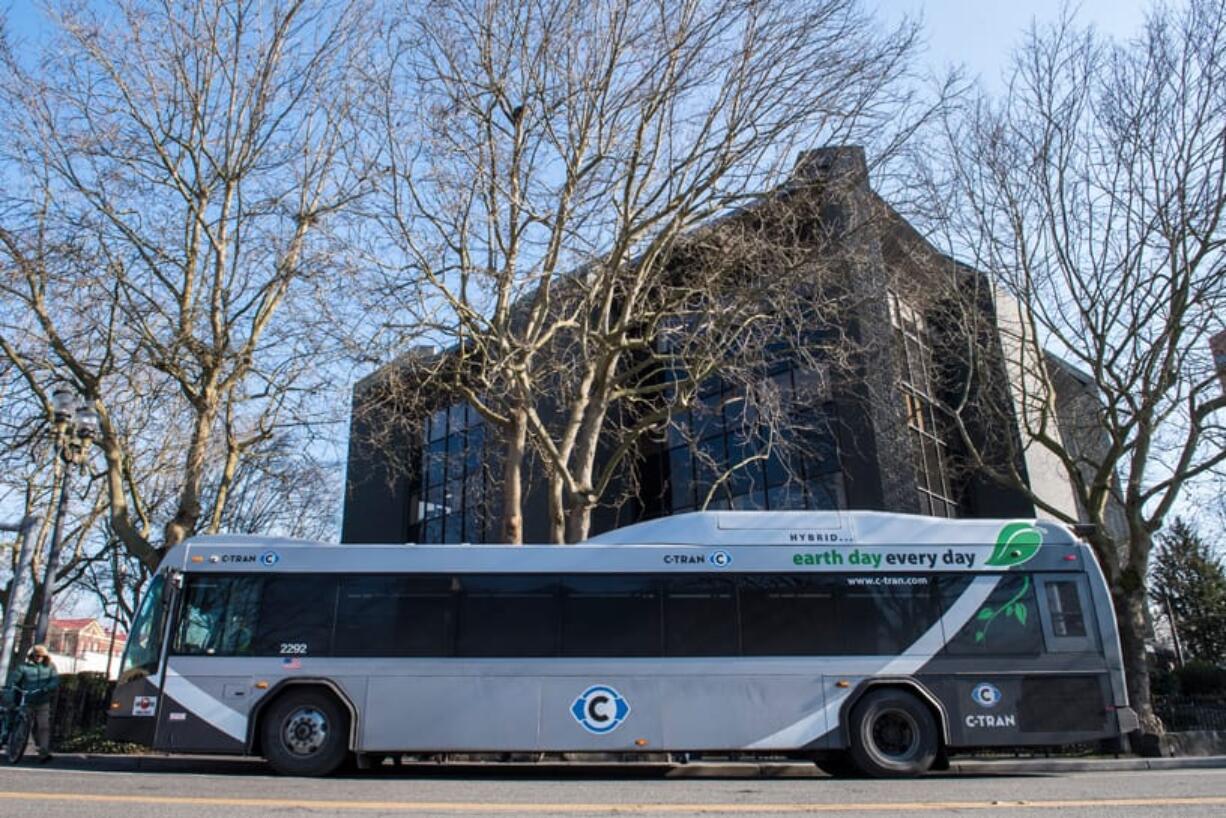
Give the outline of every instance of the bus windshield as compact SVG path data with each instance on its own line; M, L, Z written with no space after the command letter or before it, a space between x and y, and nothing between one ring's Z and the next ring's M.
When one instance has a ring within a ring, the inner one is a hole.
M151 674L155 671L160 657L164 607L162 603L165 583L165 576L159 573L152 581L145 595L134 620L121 666L120 681L125 681Z

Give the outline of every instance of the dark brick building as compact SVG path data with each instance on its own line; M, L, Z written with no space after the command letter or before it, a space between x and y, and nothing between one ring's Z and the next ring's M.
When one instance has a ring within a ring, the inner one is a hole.
M959 467L959 448L935 406L943 391L961 389L959 366L942 365L940 350L949 340L941 319L942 299L949 287L983 283L981 275L940 253L871 188L863 149L839 146L803 154L789 184L822 197L815 211L822 235L836 237L842 281L856 306L843 329L859 350L845 374L834 378L793 364L786 355L762 373L784 394L807 395L804 409L820 422L810 423L805 455L785 463L772 456L746 457L753 443L736 432L741 421L721 385L713 382L697 408L676 419L676 429L660 440L644 443L637 462L636 492L616 508L599 508L592 517L592 534L648 518L703 508L764 509L862 509L963 517L1034 516L1035 509L1022 493L1005 489ZM493 538L485 428L471 408L440 404L431 416L394 439L370 435L371 414L354 409L342 538L346 542L483 542ZM525 542L547 541L546 501L540 479L532 481L525 496ZM999 369L996 389L1010 381L999 337L982 340ZM714 466L747 460L751 464L719 482L711 473ZM357 385L354 400L357 409L381 376L381 370ZM995 321L991 297L983 299L983 310ZM1055 470L1039 468L1043 480L1055 479ZM1035 464L1018 463L1024 474Z

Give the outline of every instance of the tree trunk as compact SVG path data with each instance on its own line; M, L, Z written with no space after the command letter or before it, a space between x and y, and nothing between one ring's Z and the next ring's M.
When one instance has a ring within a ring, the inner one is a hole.
M501 494L501 542L509 544L519 544L523 542L522 491L522 474L527 434L527 414L521 411L512 415L512 421L507 431L503 469L503 482Z
M558 544L567 542L566 536L567 528L567 514L565 506L565 484L561 476L555 472L549 476L548 488L549 535L549 543Z
M600 437L607 415L608 398L606 390L600 390L585 411L581 427L576 439L573 460L575 464L573 475L577 490L572 496L566 514L566 543L576 543L587 539L590 533L591 515L597 501L597 494L593 489L593 479ZM607 364L607 370L597 385L605 385L612 379L609 373L616 365L616 358Z
M206 392L201 399L205 406L197 415L185 460L183 475L183 484L180 492L178 507L174 516L166 525L164 531L165 547L169 548L181 542L194 533L201 514L200 494L204 476L206 456L213 431L212 426L218 415L217 396Z
M566 542L571 543L581 542L587 539L590 533L591 516L593 509L593 505L582 497L578 497L574 501L566 516Z
M1131 583L1124 581L1113 590L1113 600L1118 624L1129 703L1138 714L1142 733L1163 734L1164 728L1153 707L1151 698L1149 668L1146 653L1146 637L1148 630L1146 610L1146 593L1143 584L1136 582ZM1131 572L1126 570L1125 578Z

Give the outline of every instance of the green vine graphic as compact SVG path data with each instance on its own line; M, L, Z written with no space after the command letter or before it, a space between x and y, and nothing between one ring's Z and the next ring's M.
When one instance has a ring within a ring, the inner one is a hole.
M974 640L977 645L986 642L987 633L992 624L1002 613L1007 617L1013 617L1020 625L1025 626L1029 615L1027 605L1020 600L1025 596L1030 587L1030 576L1025 576L1021 589L1002 605L994 610L989 607L985 607L980 610L976 618L983 626L975 632Z

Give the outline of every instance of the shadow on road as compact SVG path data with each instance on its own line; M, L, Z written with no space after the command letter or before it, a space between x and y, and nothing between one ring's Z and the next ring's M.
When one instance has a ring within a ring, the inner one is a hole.
M701 763L683 764L652 762L559 763L555 762L433 762L416 760L398 764L390 760L364 771L346 767L332 777L343 779L535 780L540 779L590 780L630 780L699 778L713 780L804 779L838 781L803 763ZM119 756L58 754L48 769L110 773L185 774L245 777L281 777L262 759L200 756L126 755ZM1043 778L1058 774L1047 771L1026 772L1013 770L969 772L963 771L935 772L928 775L928 779L1022 777ZM18 768L29 768L32 764L22 763Z

